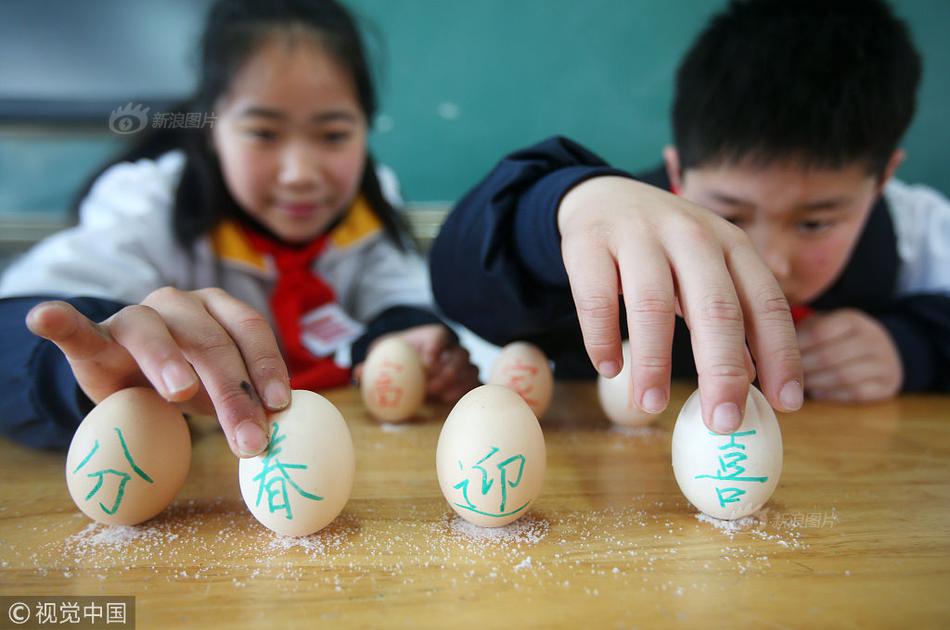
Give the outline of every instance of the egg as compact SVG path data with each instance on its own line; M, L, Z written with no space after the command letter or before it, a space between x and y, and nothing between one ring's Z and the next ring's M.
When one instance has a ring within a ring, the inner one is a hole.
M495 361L488 383L507 387L520 395L530 407L539 420L550 405L553 392L553 376L548 357L536 346L526 342L514 342L505 346Z
M488 384L474 389L461 398L449 414L440 433L436 454L437 475L442 493L453 510L464 519L478 526L493 527L503 526L523 516L540 493L546 467L546 455L544 439L539 423L527 403L515 392L505 387Z
M684 405L677 419L672 437L672 461L675 478L682 492L689 502L704 513L717 519L734 520L753 513L762 508L772 495L780 479L783 457L781 432L774 412L761 392L750 385L743 422L735 433L721 435L709 430L702 421L699 392L694 392Z
M408 419L415 415L423 403L426 395L426 383L425 370L415 349L399 337L389 337L378 342L374 345L365 362L361 378L361 394L365 406L372 416L381 421L400 422Z
M241 459L239 465L239 483L243 499L254 517L265 526L279 534L290 536L305 536L323 529L339 515L350 497L355 471L355 457L351 434L343 417L336 407L324 397L311 391L294 390L287 408L270 416L268 448L257 457Z
M131 388L118 391L101 401L84 419L73 436L66 460L66 478L68 491L78 508L93 520L110 525L133 525L148 520L161 512L169 505L184 483L189 470L191 457L191 438L185 419L176 407L149 388Z
M611 379L599 375L597 388L599 401L604 412L610 420L616 424L626 426L643 426L654 422L661 414L651 414L640 409L634 399L633 384L631 373L632 359L628 340L622 343L623 365L620 373Z

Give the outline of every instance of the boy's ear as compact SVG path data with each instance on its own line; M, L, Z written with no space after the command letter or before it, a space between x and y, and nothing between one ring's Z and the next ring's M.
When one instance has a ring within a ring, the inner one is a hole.
M663 150L663 157L668 178L670 182L672 191L676 193L682 189L682 176L679 157L677 149L672 145L666 145Z
M900 165L906 157L906 153L902 148L897 148L889 159L882 174L878 183L878 192L880 193L888 182L893 176Z

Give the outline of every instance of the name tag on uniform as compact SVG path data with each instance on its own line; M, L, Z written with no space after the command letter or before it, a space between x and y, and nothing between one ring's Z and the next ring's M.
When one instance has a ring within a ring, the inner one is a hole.
M365 327L360 323L349 317L337 303L333 302L314 309L303 316L300 321L301 339L304 346L313 354L318 357L322 357L334 354L340 348L351 343L363 334Z

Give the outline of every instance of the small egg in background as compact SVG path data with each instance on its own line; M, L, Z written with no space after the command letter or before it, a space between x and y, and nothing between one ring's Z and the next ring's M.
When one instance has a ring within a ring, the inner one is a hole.
M550 405L553 393L553 376L548 357L536 346L526 342L514 342L505 346L495 361L488 383L507 387L520 395L533 411L539 420Z
M340 411L326 398L310 391L293 390L290 407L270 416L270 436L267 451L255 457L241 459L239 465L239 482L243 499L254 517L265 526L279 534L290 536L305 536L323 529L339 515L350 497L355 471L355 455L350 431Z
M496 527L505 525L521 517L540 493L546 468L546 452L543 434L537 419L527 403L514 391L498 385L483 385L467 393L454 407L444 423L437 445L436 466L441 491L449 504L458 515L477 526Z
M629 345L629 341L625 340L622 345L623 359L623 366L620 373L612 378L598 376L597 390L600 403L604 412L613 423L624 426L636 427L648 425L659 418L661 414L652 414L641 410L634 399L633 382L631 374L632 359Z
M398 337L389 337L376 343L368 355L364 364L360 384L362 398L365 406L372 416L381 421L394 422L404 421L415 415L424 402L426 393L426 377L424 367L418 354L412 346Z
M93 520L110 525L135 525L156 516L169 505L184 483L190 467L191 455L191 440L187 423L178 409L150 388L129 388L114 393L103 400L85 417L72 438L66 461L66 477L69 493L79 509Z
M699 391L694 392L684 405L677 419L672 436L672 461L675 478L682 492L692 505L709 516L725 520L734 520L753 513L762 508L772 495L780 479L783 462L783 450L780 428L774 412L761 392L755 386L750 386L742 423L737 431L730 435L720 435L708 429L702 421Z

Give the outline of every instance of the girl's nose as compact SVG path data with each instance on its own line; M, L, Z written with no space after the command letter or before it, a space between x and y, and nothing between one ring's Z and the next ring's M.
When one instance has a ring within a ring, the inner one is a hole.
M315 188L319 186L321 179L320 161L312 149L301 143L294 142L288 145L283 152L279 179L282 186L293 188Z

